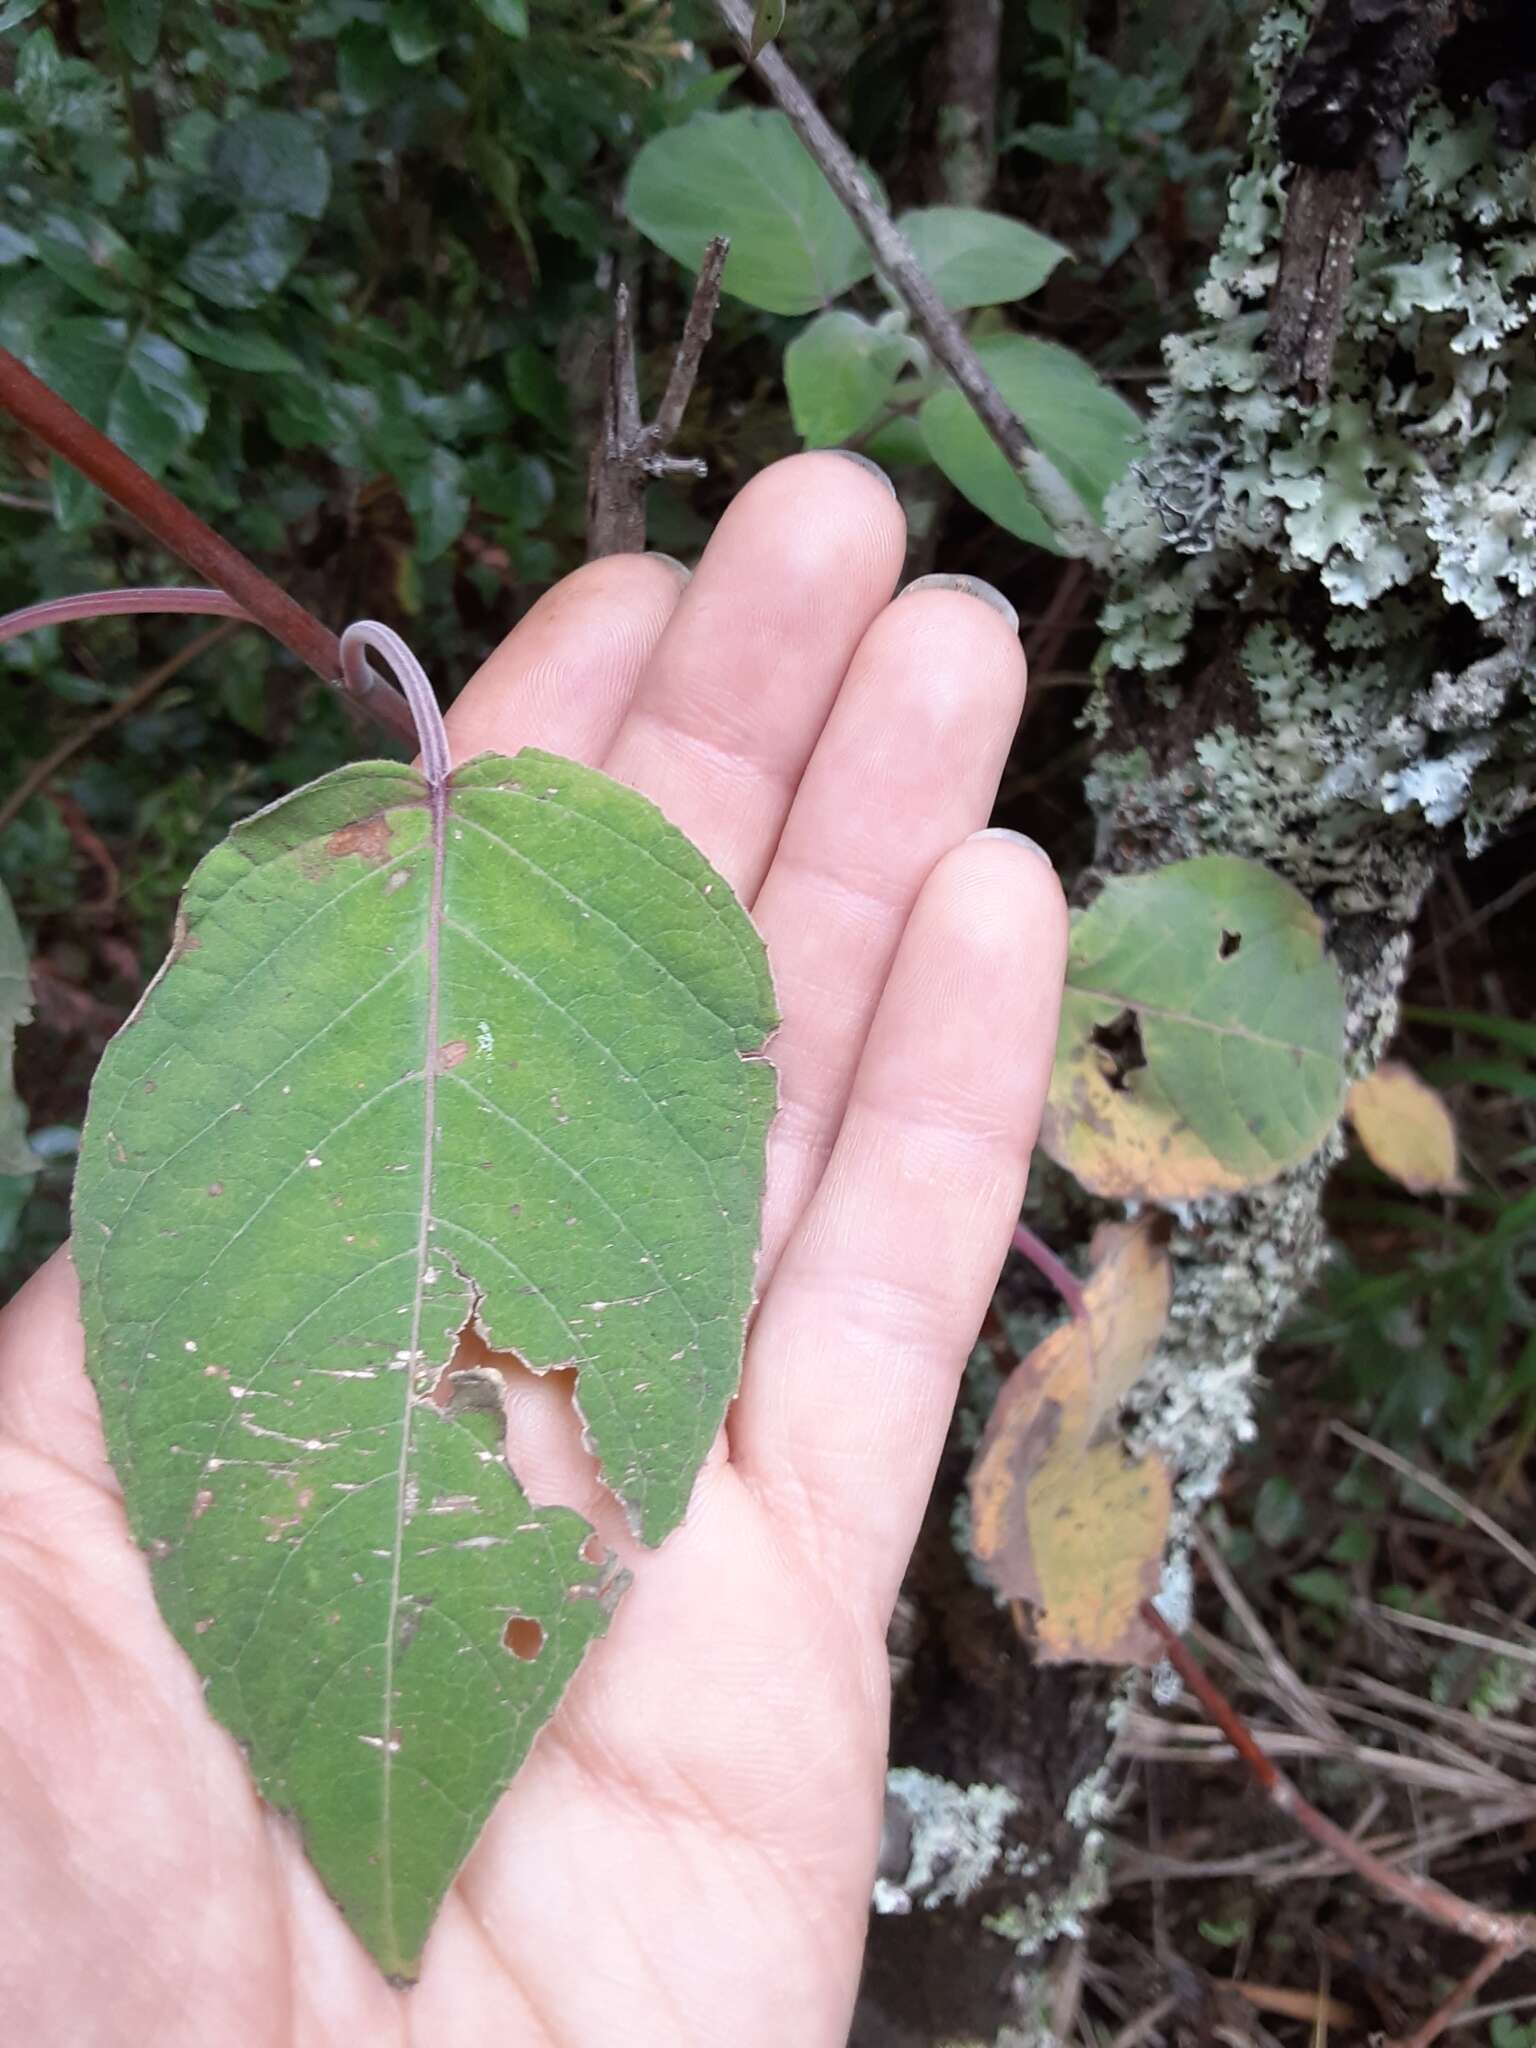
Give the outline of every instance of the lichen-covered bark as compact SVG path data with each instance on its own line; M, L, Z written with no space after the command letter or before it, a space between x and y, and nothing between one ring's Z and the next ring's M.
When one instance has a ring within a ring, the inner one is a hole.
M1117 578L1104 612L1090 797L1098 820L1097 874L1133 871L1207 852L1264 860L1306 892L1325 919L1348 994L1350 1056L1356 1072L1371 1066L1392 1034L1412 923L1438 855L1461 839L1475 852L1532 803L1536 605L1536 53L1524 0L1456 0L1393 11L1392 0L1275 0L1253 52L1262 90L1249 159L1232 183L1225 233L1198 302L1208 324L1170 341L1144 457L1110 505ZM1303 1168L1253 1193L1195 1204L1174 1216L1175 1299L1167 1340L1133 1398L1134 1434L1161 1447L1176 1470L1181 1534L1213 1491L1250 1422L1257 1357L1325 1255L1320 1192L1340 1147L1337 1138ZM973 1795L964 1811L992 1824L993 1866L980 1875L971 1836L967 1880L985 1889L994 1933L1013 1903L1027 1950L1067 1902L1058 1824L1045 1878L1028 1875L1043 1820L1014 1773L1011 1807ZM913 1839L905 1873L888 1868L881 1904L922 1908L938 1830L955 1827L954 1803L905 1778L892 1791ZM979 2041L1029 2037L1028 1995L999 1981L991 2025L969 2011L952 2034ZM1118 1693L1084 1673L1054 1711L1108 1725ZM1342 125L1325 134L1295 117L1308 106L1336 112ZM1092 1772L1075 1789L1080 1825L1095 1795Z

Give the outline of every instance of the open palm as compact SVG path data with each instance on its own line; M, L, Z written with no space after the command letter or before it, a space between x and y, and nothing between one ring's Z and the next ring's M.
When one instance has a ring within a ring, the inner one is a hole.
M635 1573L635 1583L449 1893L413 1992L387 1987L314 1878L290 1824L261 1804L233 1740L208 1717L197 1677L160 1621L103 1455L66 1257L56 1257L0 1318L0 2007L28 2048L289 2048L413 2042L423 2048L689 2048L695 2043L840 2048L852 2009L879 1826L887 1724L885 1628L930 1484L963 1362L1017 1212L1050 1060L1066 933L1059 889L1046 863L1007 836L968 837L984 824L1021 703L1024 661L1009 622L973 594L929 585L889 602L904 550L900 508L878 478L830 454L779 463L741 493L688 584L660 559L618 557L581 570L540 602L469 686L448 721L457 756L534 744L591 763L649 795L728 875L764 933L785 1022L773 1046L782 1106L772 1136L758 1307L740 1396L697 1484L687 1521L657 1553L638 1551L595 1480L560 1380L508 1372L509 1452L527 1493L581 1509Z

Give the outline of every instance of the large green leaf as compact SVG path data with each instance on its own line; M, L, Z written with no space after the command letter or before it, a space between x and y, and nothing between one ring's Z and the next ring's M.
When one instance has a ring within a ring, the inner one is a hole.
M135 333L121 320L83 316L55 321L28 351L32 367L67 401L110 436L122 450L155 475L202 430L208 415L208 393L189 356L174 342L149 330Z
M649 803L594 772L532 751L459 768L438 804L416 771L378 762L345 768L245 823L192 876L171 961L98 1070L77 1179L75 1242L91 1371L134 1534L150 1556L161 1612L205 1678L209 1707L240 1739L264 1796L298 1815L310 1859L383 1969L409 1978L442 1893L605 1617L618 1585L577 1515L530 1506L501 1459L500 1375L484 1366L457 1374L447 1408L433 1399L465 1323L536 1370L575 1368L575 1399L607 1482L651 1544L676 1526L736 1384L753 1280L772 1070L754 1055L775 1023L763 948L727 886Z
M1042 1142L1092 1193L1172 1203L1261 1184L1313 1153L1338 1121L1344 1098L1344 998L1339 972L1324 950L1321 924L1299 891L1258 862L1211 855L1109 882L1091 907L1074 918L1060 1030Z
M644 234L679 261L696 269L712 236L729 235L732 244L723 275L724 289L754 305L781 314L805 313L824 306L871 272L873 260L834 192L782 113L741 110L725 114L703 113L652 138L636 157L626 189L627 213Z
M7 893L0 886L0 1176L27 1176L39 1165L26 1141L27 1113L15 1093L13 1078L14 1039L17 1028L30 1020L32 1012L29 966L25 944Z
M1033 441L1063 475L1095 519L1101 516L1105 494L1126 470L1142 430L1138 414L1077 355L1057 345L1015 333L990 337L978 344L976 352ZM921 409L921 426L932 458L959 490L998 524L1026 541L1054 548L1053 533L1024 486L956 386L950 385L931 396Z
M215 304L235 311L261 306L283 282L304 252L309 236L305 222L290 212L258 208L237 213L188 251L179 269L180 278L201 296Z
M1012 302L1035 293L1069 252L1061 244L1008 217L980 209L940 206L907 213L899 224L930 280L948 305L958 309Z
M298 115L274 110L254 110L220 127L211 147L209 166L212 181L231 202L241 209L254 207L316 220L323 216L330 190L330 165L317 130Z
M805 326L785 351L785 383L795 427L808 447L834 446L865 427L877 416L914 350L910 337L847 312L831 310Z

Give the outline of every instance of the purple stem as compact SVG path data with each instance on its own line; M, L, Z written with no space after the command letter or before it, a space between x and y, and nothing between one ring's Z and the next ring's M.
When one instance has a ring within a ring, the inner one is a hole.
M380 685L380 679L368 660L371 653L382 657L392 671L408 703L420 749L422 773L435 793L445 788L452 764L442 713L426 672L402 638L389 627L377 621L363 620L349 625L340 636L340 647L343 677L347 686L362 697Z
M84 619L111 614L181 613L222 616L254 624L259 623L237 601L219 589L193 587L133 587L75 594L46 601L0 616L0 644L29 632Z
M1057 1291L1073 1318L1087 1320L1087 1306L1080 1283L1060 1258L1027 1226L1021 1222L1015 1226L1012 1238L1012 1248L1026 1258Z

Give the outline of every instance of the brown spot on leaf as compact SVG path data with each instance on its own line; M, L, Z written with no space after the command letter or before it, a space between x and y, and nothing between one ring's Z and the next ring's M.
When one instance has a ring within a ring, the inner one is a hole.
M509 1617L503 1632L504 1645L518 1661L531 1662L539 1656L545 1644L545 1632L538 1620L515 1614Z
M468 1056L468 1042L462 1039L456 1039L442 1044L438 1051L438 1072L447 1072L457 1067Z
M325 842L325 853L335 860L356 855L372 865L381 865L389 858L391 850L391 830L388 815L382 811L332 832Z

